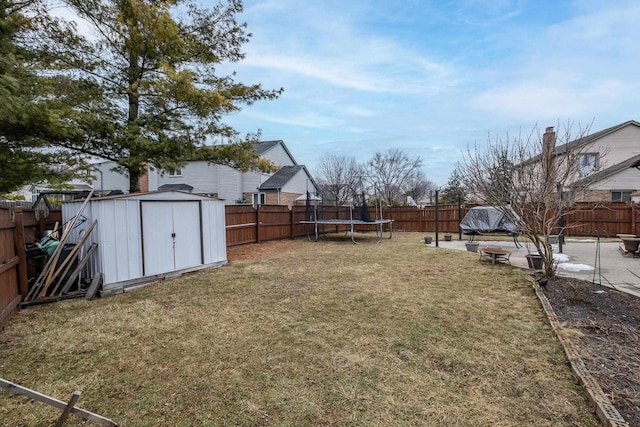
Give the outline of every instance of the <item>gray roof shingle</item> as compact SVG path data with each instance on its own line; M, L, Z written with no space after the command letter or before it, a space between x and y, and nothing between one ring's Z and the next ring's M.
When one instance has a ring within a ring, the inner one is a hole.
M260 185L260 190L267 190L280 189L301 170L304 170L304 165L297 165L293 166L284 166L268 179Z
M159 192L160 191L183 191L190 192L192 191L194 187L190 185L184 183L180 183L178 184L164 184L158 187Z
M261 155L278 144L284 142L281 140L276 140L272 141L261 141L255 144L254 145L255 151L260 155Z

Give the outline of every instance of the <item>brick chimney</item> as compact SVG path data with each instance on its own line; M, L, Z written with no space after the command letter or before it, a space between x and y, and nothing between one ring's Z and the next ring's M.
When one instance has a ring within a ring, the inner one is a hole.
M145 167L145 173L139 177L139 188L141 193L148 192L149 192L149 175L148 164L146 164Z
M553 127L547 127L543 136L543 142L542 153L544 157L551 157L555 150L556 139L556 135Z
M554 156L556 140L556 135L553 127L547 127L543 135L541 160L542 166L542 171L545 188L549 191L553 191L554 185Z

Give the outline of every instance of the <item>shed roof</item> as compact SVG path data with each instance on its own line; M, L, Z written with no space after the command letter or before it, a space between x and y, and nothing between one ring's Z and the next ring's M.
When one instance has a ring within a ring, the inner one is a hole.
M210 197L205 195L197 194L181 191L175 191L171 190L169 191L154 191L142 193L132 193L92 198L91 201L96 201L120 199L127 199L150 200L160 201L181 200L221 200L214 197ZM75 203L81 203L81 201L75 201ZM64 204L68 202L63 202Z

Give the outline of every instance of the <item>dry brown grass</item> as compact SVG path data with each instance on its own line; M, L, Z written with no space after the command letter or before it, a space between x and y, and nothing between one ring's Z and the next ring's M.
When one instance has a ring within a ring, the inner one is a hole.
M313 243L302 239L230 249L229 266L155 284L130 293L89 302L73 301L23 310L0 335L0 377L66 400L75 389L83 391L79 405L118 421L123 426L232 426L417 426L594 426L599 425L570 371L561 348L546 321L532 288L516 268L479 262L475 254L438 249L423 244L421 233L397 233L392 240L377 244L372 233L359 237L359 246L342 237ZM0 396L0 426L51 425L59 412L4 392ZM80 424L73 415L67 424Z

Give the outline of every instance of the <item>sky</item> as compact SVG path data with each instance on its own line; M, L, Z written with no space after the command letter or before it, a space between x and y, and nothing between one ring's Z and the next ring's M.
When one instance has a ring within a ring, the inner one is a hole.
M263 140L283 140L298 163L303 164L315 175L321 158L329 154L353 158L366 163L376 153L398 148L412 158L421 157L426 178L443 187L467 148L485 147L488 140L529 133L537 126L542 134L546 126L572 126L573 132L589 127L592 133L630 120L640 120L640 3L636 0L457 0L244 0L245 11L237 18L247 23L252 40L244 46L245 59L230 68L242 84L259 83L266 89L284 88L284 94L275 101L260 101L223 120L242 134L261 130Z

